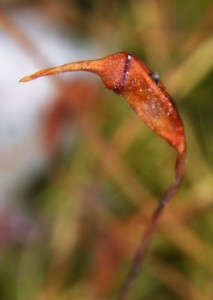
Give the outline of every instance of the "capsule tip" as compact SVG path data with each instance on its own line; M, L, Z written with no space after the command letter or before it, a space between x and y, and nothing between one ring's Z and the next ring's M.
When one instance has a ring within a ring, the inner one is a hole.
M22 78L18 81L21 82L26 82L32 80L31 76L27 76Z

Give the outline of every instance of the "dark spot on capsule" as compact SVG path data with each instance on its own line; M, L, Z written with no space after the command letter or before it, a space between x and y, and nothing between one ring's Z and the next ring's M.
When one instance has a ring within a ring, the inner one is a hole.
M157 85L159 81L159 79L160 77L158 73L155 72L153 73L150 72L149 74L150 76Z

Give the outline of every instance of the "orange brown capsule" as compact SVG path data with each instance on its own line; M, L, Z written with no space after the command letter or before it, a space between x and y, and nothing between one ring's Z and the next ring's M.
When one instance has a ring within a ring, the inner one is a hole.
M100 76L106 88L124 97L142 120L156 133L163 138L177 151L176 168L176 173L175 182L169 187L164 196L160 201L152 216L150 221L147 226L144 235L137 251L128 275L120 295L119 299L122 300L126 299L133 281L137 275L146 254L158 220L165 206L169 202L171 198L177 191L180 185L185 170L186 162L186 142L183 124L175 105L171 97L166 91L162 83L159 79L159 75L154 72L136 57L124 51L100 59L83 61L70 63L57 67L43 70L29 76L25 77L20 80L22 82L28 81L43 76L56 74L73 71L88 71L96 74Z

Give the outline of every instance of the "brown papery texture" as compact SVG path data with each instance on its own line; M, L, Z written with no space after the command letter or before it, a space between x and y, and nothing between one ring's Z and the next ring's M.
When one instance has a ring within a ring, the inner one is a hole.
M185 152L185 138L183 125L173 101L170 95L166 91L161 81L157 80L157 83L152 77L154 72L138 59L134 56L125 52L121 52L98 60L94 60L71 63L63 65L59 67L42 70L32 75L25 77L20 80L22 82L28 81L42 76L59 74L63 72L78 71L88 71L96 74L100 76L107 89L112 90L116 93L123 95L139 116L150 128L169 142L180 153Z

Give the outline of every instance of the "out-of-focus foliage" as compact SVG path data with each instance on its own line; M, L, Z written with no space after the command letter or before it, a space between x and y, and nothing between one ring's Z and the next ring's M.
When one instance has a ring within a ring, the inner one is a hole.
M61 300L70 299L115 299L125 277L143 230L155 205L173 179L173 167L175 154L167 144L145 127L122 99L101 88L98 82L79 78L67 85L58 77L57 82L61 95L46 114L42 136L52 162L50 170L23 188L22 204L33 218L37 220L23 240L17 241L5 231L5 223L11 220L1 218L1 238L0 299L10 300L17 299ZM140 276L133 287L130 299L162 299L211 300L213 293L212 277L213 259L213 225L212 220L213 194L213 141L212 137L213 121L212 83L213 77L213 6L210 0L185 1L171 0L88 1L4 1L4 7L9 9L30 7L43 12L82 39L99 44L105 54L123 50L134 53L160 74L163 81L176 102L185 125L188 144L188 167L182 188L162 217L149 255ZM61 140L64 135L72 140L65 152L61 151ZM15 229L27 232L26 222ZM77 100L81 92L86 102ZM15 31L13 39L18 44Z

